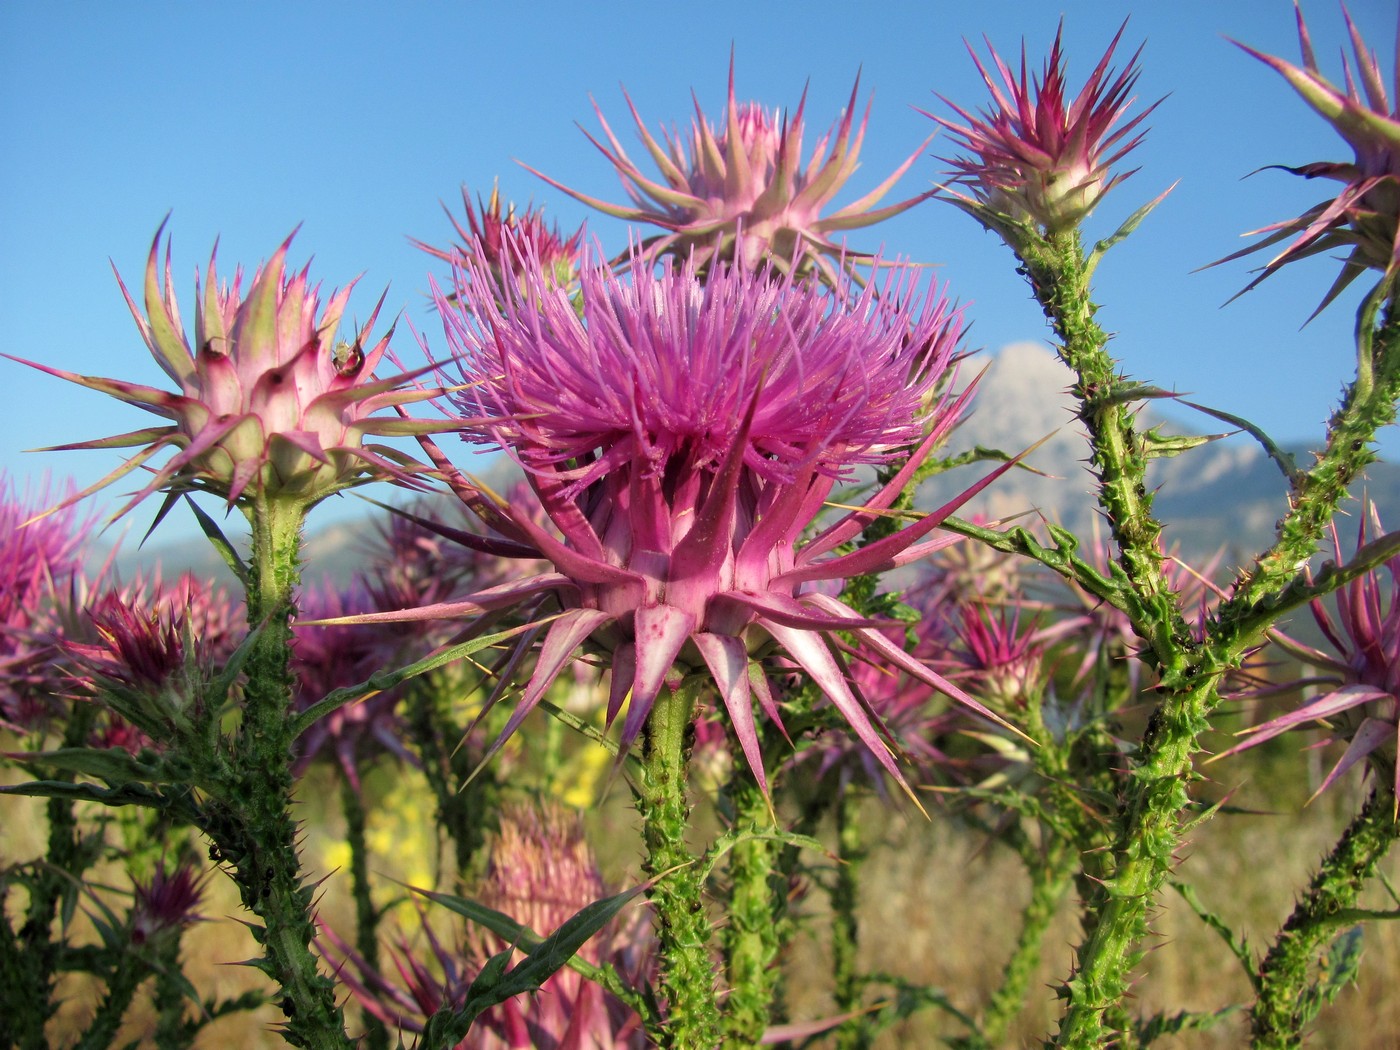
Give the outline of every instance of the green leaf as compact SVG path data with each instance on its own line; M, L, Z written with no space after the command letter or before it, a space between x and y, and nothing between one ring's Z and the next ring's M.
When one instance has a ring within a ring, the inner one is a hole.
M14 795L63 799L71 801L88 801L114 807L128 805L141 805L167 812L178 809L168 797L158 792L132 784L111 788L102 788L97 785L64 781L35 781L22 784L0 787L0 795Z
M462 1008L451 1013L442 1009L429 1020L424 1033L424 1045L451 1045L464 1037L476 1017L491 1007L520 994L534 991L565 965L616 993L620 980L612 969L596 967L577 957L578 950L614 918L620 910L647 888L648 883L587 905L544 939L509 917L467 898L421 890L417 892L454 912L484 926L528 952L515 967L505 970L514 949L508 949L493 957L471 985ZM625 1000L635 1007L645 997L632 991Z
M1181 404L1188 406L1238 428L1256 439L1290 482L1295 485L1301 482L1304 476L1297 466L1293 456L1282 449L1260 428L1242 417L1223 411L1178 398Z
M1258 995L1260 988L1260 979L1256 971L1256 961L1248 947L1247 939L1240 937L1220 918L1205 907L1193 887L1183 882L1173 881L1171 885L1200 919L1220 936L1230 951L1241 965L1251 986Z
M435 653L397 670L377 672L364 682L333 691L294 718L291 737L297 738L321 718L348 704L388 690L404 682L528 631L557 618L552 616L495 633L475 638Z
M707 851L700 864L700 877L702 882L708 880L719 860L728 852L741 843L748 841L774 841L802 849L813 850L834 861L839 859L819 841L813 837L792 832L776 827L761 828L754 825L741 829L730 829L719 836Z
M222 559L246 590L250 587L250 573L247 566L238 555L232 544L226 537L216 522L191 499L186 495L186 501L193 512L202 530Z
M1148 459L1173 457L1183 452L1223 438L1226 434L1204 435L1177 435L1163 434L1160 427L1155 427L1139 435L1142 456Z
M1157 197L1140 207L1129 216L1112 235L1097 242L1086 259L1084 276L1086 280L1090 277L1104 254L1110 249L1128 237L1165 198L1169 195L1179 182L1179 179Z
M161 766L141 762L139 758L119 748L87 748L73 747L47 751L16 753L8 753L6 757L27 763L98 778L110 786L162 782Z
M1324 969L1316 989L1326 1003L1331 1003L1345 987L1356 982L1359 973L1363 944L1363 926L1357 925L1341 933L1333 942L1323 960Z
M1203 1031L1212 1028L1241 1009L1238 1005L1232 1005L1212 1012L1199 1012L1183 1011L1173 1015L1157 1014L1136 1023L1137 1046L1148 1047L1161 1036L1178 1034L1185 1031Z

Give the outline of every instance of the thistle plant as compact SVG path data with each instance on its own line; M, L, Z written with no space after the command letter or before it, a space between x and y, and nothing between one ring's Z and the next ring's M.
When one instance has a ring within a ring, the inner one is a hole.
M927 537L958 502L852 554L835 553L894 497L955 420L963 402L930 396L950 365L961 327L957 312L939 295L917 298L909 271L891 270L878 287L829 289L765 268L715 267L702 284L692 264L655 273L639 254L621 278L600 262L585 266L580 278L581 312L549 279L538 259L522 253L524 285L493 283L491 272L466 256L457 270L452 294L436 298L454 354L451 397L465 416L486 421L463 429L467 437L509 449L558 535L499 498L459 478L458 495L499 538L461 538L485 551L549 560L556 569L429 608L378 619L483 614L553 595L560 611L549 623L530 678L492 752L520 727L582 643L601 650L612 672L607 722L622 718L621 749L641 739L644 768L637 786L649 841L649 872L678 886L674 896L652 895L660 916L663 969L678 1046L713 1026L714 995L702 949L708 938L693 877L669 871L686 867L683 745L698 691L713 682L753 776L767 790L754 706L776 725L782 720L760 656L778 650L811 676L851 729L897 782L906 783L832 648L835 631L851 631L863 648L987 715L982 705L889 640L873 622L812 585L910 562L947 541ZM901 449L913 449L904 467L859 510L846 513L805 543L803 535L837 482L856 465L886 462ZM449 471L447 457L428 442L435 464Z
M183 939L206 887L194 845L232 876L289 1044L355 1046L340 1004L358 1000L366 1045L474 1046L740 1048L787 1043L862 1048L918 1011L939 1011L919 1033L965 1050L1024 1043L1054 919L1077 908L1078 942L1048 1047L1141 1047L1246 1014L1254 1047L1295 1047L1359 967L1359 924L1396 913L1365 906L1397 837L1397 651L1400 544L1368 510L1355 550L1343 551L1333 525L1400 398L1398 114L1378 60L1344 11L1349 43L1339 88L1324 76L1299 12L1300 64L1248 49L1338 130L1354 157L1285 169L1338 191L1221 262L1271 251L1245 290L1317 254L1343 254L1322 307L1372 272L1356 318L1356 369L1313 462L1300 467L1256 426L1209 408L1260 441L1291 487L1274 539L1227 579L1186 568L1153 511L1152 459L1191 454L1210 438L1144 425L1138 406L1163 390L1125 378L1097 315L1093 275L1166 195L1139 207L1106 239L1085 240L1123 186L1155 105L1136 105L1142 49L1118 63L1123 27L1076 88L1063 25L1040 63L969 52L991 100L933 117L954 139L935 190L880 206L924 147L859 201L836 208L869 126L857 96L809 156L803 149L805 95L792 115L737 97L732 66L723 115L655 135L627 100L655 174L634 163L605 119L594 143L618 172L630 203L612 204L546 179L576 199L637 225L621 253L546 222L540 210L464 194L451 246L418 245L451 269L431 290L446 342L422 369L378 378L393 333L373 335L383 302L342 338L350 287L325 297L282 247L247 280L197 276L194 327L186 333L158 232L132 313L171 390L35 366L160 416L160 425L64 448L128 449L131 458L86 490L27 506L0 482L0 732L27 781L0 791L46 799L43 854L0 868L0 1000L25 1006L0 1029L24 1050L50 1046L74 975L87 975L82 1050L131 1040L142 1010L159 1050L192 1046L206 1024L265 997L203 998L187 975ZM951 203L1005 240L1058 340L1107 536L1076 537L1059 524L953 516L1024 454L946 447L977 395L957 380L969 314L919 268L851 250L840 238L933 197ZM1215 814L1245 819L1203 783L1202 759L1242 697L1272 698L1312 693L1240 733L1220 770L1291 731L1324 721L1337 747L1321 787L1368 774L1373 789L1269 943L1255 950L1188 880L1191 836ZM903 939L884 950L867 926L881 870L878 807L934 819L1016 857L1025 894L985 995L906 977ZM185 497L246 593L246 625L203 584L87 571L76 501L123 478L141 478L116 517L161 493L157 522ZM1168 886L1221 936L1247 976L1250 1001L1176 1012L1134 988ZM300 588L301 527L327 496L377 479L445 497L396 507L353 581ZM325 758L341 788L351 879L323 881L301 857L297 815L321 816L311 765ZM805 939L826 946L825 1017L800 1017L786 953ZM921 482L990 459L999 465L931 509L918 499ZM370 851L388 867L425 874L412 911L387 902ZM211 495L250 522L250 552L242 556L196 501ZM512 480L469 474L441 433L501 458ZM1260 688L1268 648L1309 665L1307 677ZM636 809L637 843L616 834L608 789L623 783ZM1303 643L1282 619L1308 606L1324 641ZM583 829L619 840L600 864ZM547 796L597 802L584 820ZM447 935L443 911L471 924Z
M263 921L251 929L266 953L260 965L281 987L290 1040L302 1046L344 1046L347 1042L332 987L309 950L311 889L304 884L290 811L293 690L289 666L301 526L310 507L335 492L375 476L406 476L405 458L364 444L364 435L420 433L435 428L432 423L372 415L375 411L427 399L433 391L403 388L409 377L373 378L390 338L369 339L375 317L348 340L336 339L351 288L334 293L323 308L306 270L288 275L285 262L290 239L255 273L245 296L241 270L228 285L219 283L212 256L202 289L197 280L193 347L183 326L171 278L169 245L161 278L158 231L148 258L144 286L145 316L122 286L144 343L179 391L171 392L123 381L82 376L41 365L33 366L172 420L170 425L67 446L73 448L141 447L131 459L67 503L97 490L171 449L174 453L153 471L153 479L116 512L119 517L156 490L167 494L159 519L182 493L209 491L242 510L252 527L251 560L242 564L211 520L203 519L246 588L249 630L231 674L244 673L236 735L222 735L222 712L234 679L225 674L215 691L225 695L169 730L176 763L152 774L170 787L146 804L177 813L204 832L231 867L246 906ZM173 782L190 779L203 789L204 801L195 801Z

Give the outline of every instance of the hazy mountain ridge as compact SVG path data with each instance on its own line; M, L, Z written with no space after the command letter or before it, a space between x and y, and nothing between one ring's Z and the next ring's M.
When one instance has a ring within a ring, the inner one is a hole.
M980 446L1016 453L1050 436L1027 460L1041 475L1023 469L1008 472L962 512L1004 517L1032 511L1085 537L1102 528L1091 475L1086 468L1087 443L1068 392L1073 375L1044 345L1026 343L1007 346L990 360L967 419L955 430L945 450L950 454ZM1191 561L1204 561L1223 547L1234 564L1266 547L1287 504L1288 484L1278 467L1249 436L1237 435L1152 462L1148 481L1155 494L1153 509L1166 525L1165 542ZM367 507L364 515L317 528L315 514L302 552L308 580L346 581L362 568L376 530L375 511ZM188 567L232 582L232 576L203 539L161 544L158 536L139 553L133 545L118 560L128 578L136 565L163 564L167 576ZM1184 409L1167 416L1155 400L1140 408L1139 429L1161 426L1163 433L1217 434L1228 428L1213 418ZM1384 521L1400 524L1400 466L1377 462L1368 471L1363 490L1377 503ZM929 482L919 496L922 507L934 507L971 484L988 467L973 465ZM494 488L510 470L505 460L483 473ZM1307 447L1288 448L1302 467L1313 461ZM1355 515L1342 522L1342 532L1354 532ZM230 519L230 535L239 523L236 515Z
M1068 391L1074 376L1044 345L1024 343L1006 346L992 360L980 384L971 414L949 439L947 451L953 453L980 446L1016 453L1051 435L1026 461L1045 476L1017 469L1002 477L963 512L1002 517L1030 510L1083 536L1102 526L1093 477L1085 465L1089 446ZM1178 547L1187 560L1205 559L1224 547L1233 562L1262 550L1271 541L1277 521L1287 511L1289 484L1278 466L1248 435L1236 434L1152 462L1148 472L1154 512L1165 524L1165 544ZM1164 434L1218 434L1230 431L1225 423L1182 406L1168 416L1161 408L1172 403L1164 399L1143 403L1138 416L1139 432L1159 426ZM1363 485L1352 491L1369 495L1378 506L1383 521L1400 523L1400 466L1377 462L1368 469ZM972 467L931 483L919 503L932 507L968 485L976 476ZM1308 446L1285 447L1301 468L1314 461ZM1348 520L1341 521L1341 532L1353 532ZM1355 511L1354 500L1343 509Z

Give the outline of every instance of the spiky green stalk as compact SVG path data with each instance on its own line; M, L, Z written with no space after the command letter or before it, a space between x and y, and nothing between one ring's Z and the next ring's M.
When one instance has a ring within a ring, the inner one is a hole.
M18 935L13 935L8 921L0 921L0 994L16 1008L8 1011L13 1045L24 1050L48 1050L44 1027L57 1008L52 992L59 976L67 967L68 946L65 937L54 938L53 924L60 914L60 905L83 884L85 871L95 862L101 844L84 838L78 824L73 801L56 797L47 800L48 838L44 862L12 880L27 887L28 902ZM71 706L64 730L65 747L83 746L96 716L93 705L79 703ZM0 905L4 904L9 878L0 887ZM71 773L59 772L57 778L71 781Z
M1095 323L1089 280L1095 260L1084 256L1077 231L1049 237L1031 236L1015 246L1036 294L1063 343L1059 354L1078 376L1074 391L1091 443L1090 462L1100 481L1100 500L1117 545L1125 583L1119 600L1146 644L1142 656L1160 672L1159 704L1148 725L1121 800L1110 861L1086 915L1087 932L1073 977L1060 990L1067 1003L1055 1046L1075 1049L1106 1046L1123 1027L1121 1009L1148 930L1148 917L1181 843L1198 741L1218 700L1217 682L1271 622L1301 598L1288 599L1350 482L1373 456L1368 446L1379 426L1393 421L1400 384L1400 334L1388 318L1377 333L1371 327L1380 299L1369 299L1358 325L1358 378L1330 425L1327 449L1314 467L1296 478L1293 508L1281 524L1277 540L1218 613L1204 646L1192 638L1161 572L1160 531L1145 484L1146 446L1134 430L1130 405L1136 398L1133 386L1117 375L1105 334Z
M696 859L686 841L690 811L687 794L688 737L696 696L702 682L685 682L677 690L661 689L642 733L641 767L633 785L646 849L643 870L654 883L647 893L656 914L661 989L667 1010L665 1026L655 1035L666 1050L711 1050L720 1045L720 1024L713 962L710 951L713 931L703 897L703 883Z
M375 971L379 966L378 931L380 913L373 902L368 867L369 852L366 837L366 809L360 793L347 777L341 776L342 807L346 820L346 841L350 851L350 870L356 917L356 947L368 970ZM389 1050L388 1029L380 1019L366 1012L364 1018L367 1050Z
M265 956L255 964L279 985L281 996L279 1004L286 1017L285 1037L292 1045L323 1050L349 1050L353 1045L345 1033L343 1013L336 1002L334 981L322 974L310 945L315 932L312 914L314 887L304 884L299 860L296 824L291 816L291 778L293 677L290 667L294 590L299 578L298 555L305 508L300 502L258 499L245 508L253 529L246 603L250 628L261 629L245 666L247 678L242 722L219 774L219 796L205 807L204 828L224 861L231 866L244 905L263 921L250 927Z
M1258 995L1251 1013L1252 1043L1253 1050L1290 1050L1302 1046L1307 1027L1338 989L1339 982L1320 990L1313 978L1315 962L1342 929L1365 919L1354 910L1361 891L1400 834L1393 794L1376 789L1323 862L1306 895L1298 904L1276 937L1261 966L1257 980Z
M833 884L830 893L832 916L832 967L835 1005L838 1013L852 1013L857 1015L837 1029L836 1044L839 1050L868 1050L874 1040L868 1017L861 1012L865 982L858 968L859 934L858 904L861 869L869 851L864 842L858 810L860 801L849 789L841 794L834 807L836 826L838 861L832 874Z
M728 993L723 1014L724 1046L729 1050L756 1047L770 1023L782 974L777 961L787 933L782 897L786 882L778 875L778 857L783 845L774 838L749 837L737 842L729 852L730 897L721 940L726 962ZM758 832L773 825L768 803L748 769L737 765L726 791L734 809L734 829Z

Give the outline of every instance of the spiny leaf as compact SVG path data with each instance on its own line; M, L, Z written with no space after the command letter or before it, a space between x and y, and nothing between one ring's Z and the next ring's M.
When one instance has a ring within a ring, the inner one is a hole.
M1240 937L1219 917L1205 907L1193 887L1183 882L1173 881L1171 885L1181 896L1192 910L1205 924L1219 935L1240 964L1257 995L1260 990L1260 979L1257 973L1256 961L1248 947L1247 939Z
M1242 417L1223 411L1178 398L1179 402L1238 428L1256 439L1290 482L1295 485L1301 482L1304 476L1297 466L1293 456L1282 449L1260 428Z
M536 989L565 965L611 992L646 1018L651 1014L645 996L627 986L612 966L595 966L577 955L583 945L612 921L623 908L652 884L644 884L587 905L545 938L509 916L468 898L413 888L415 892L490 930L511 944L524 949L528 953L513 969L479 988L480 976L474 984L457 1018L468 1022L484 1010L517 994Z
M1223 438L1226 434L1204 435L1179 435L1163 434L1160 427L1155 427L1139 435L1141 454L1148 459L1173 457L1183 452Z
M719 836L707 851L700 864L700 877L702 882L708 879L719 860L728 852L741 843L749 841L774 841L799 848L818 852L833 860L838 858L818 840L810 836L787 831L778 827L761 827L750 825L744 828L730 829Z
M240 557L230 541L225 536L217 523L191 499L186 495L186 501L193 512L202 530L222 559L246 590L250 587L250 571Z
M1123 222L1115 233L1097 242L1085 261L1085 279L1090 276L1105 253L1110 249L1128 237L1165 198L1169 195L1179 182L1179 179L1157 197L1137 209Z
M348 704L395 687L403 682L431 671L532 629L558 617L549 617L492 634L474 638L437 652L397 670L377 672L364 682L335 690L300 714L293 722L292 731L293 739L301 735L321 718Z

